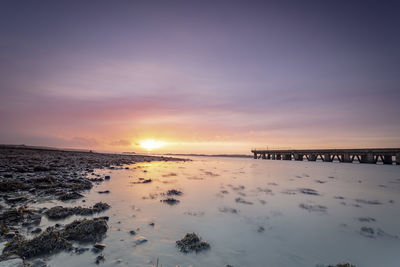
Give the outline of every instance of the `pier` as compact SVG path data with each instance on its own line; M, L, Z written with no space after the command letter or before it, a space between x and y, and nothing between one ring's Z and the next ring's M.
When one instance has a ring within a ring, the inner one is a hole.
M339 162L348 163L357 162L361 163L376 164L381 161L384 164L394 164L400 165L400 148L371 148L367 149L312 149L296 150L292 149L280 150L272 150L254 149L250 151L254 154L254 159L288 160L303 161L303 160L314 161L321 160L324 162L332 162L335 160Z

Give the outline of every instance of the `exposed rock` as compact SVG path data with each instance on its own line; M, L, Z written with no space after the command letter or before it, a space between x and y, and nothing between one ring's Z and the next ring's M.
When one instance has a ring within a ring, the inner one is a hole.
M26 190L30 188L30 187L21 182L11 181L2 181L4 182L0 182L0 192L14 192L18 190Z
M105 248L106 246L104 243L96 242L94 246L95 248L100 249L101 249L101 250Z
M361 217L357 218L360 222L376 222L376 219L371 217Z
M139 178L139 181L133 182L130 183L135 184L142 184L151 183L152 181L152 179L147 179Z
M381 205L382 203L380 201L376 200L368 200L360 199L356 199L356 202L363 204L372 205Z
M104 236L108 229L108 226L106 221L107 219L105 216L100 218L95 218L90 220L86 219L82 220L76 220L70 224L66 225L65 229L63 232L63 236L68 240L72 240L84 242L87 241L97 241L101 240Z
M21 207L7 210L0 214L0 220L3 224L8 225L14 225L22 222L25 220L30 220L31 217L28 216L32 216L34 211L26 208L27 207L22 206Z
M43 230L41 228L37 228L31 231L32 234L37 234L41 232Z
M92 207L93 208L76 207L72 207L72 208L60 206L53 207L45 212L46 216L50 219L56 220L57 219L63 219L73 215L84 215L82 216L92 215L96 213L99 213L106 210L110 208L110 207L107 203L99 202Z
M27 198L22 196L17 196L19 197L5 197L6 202L10 204L21 202L24 202L28 200Z
M8 233L9 231L9 230L6 224L4 224L1 220L0 223L0 236L2 236Z
M144 236L138 236L134 241L135 244L138 245L142 244L148 241Z
M168 190L166 194L169 196L178 196L182 195L182 192L178 190L174 189L170 190Z
M16 254L24 258L28 258L63 250L72 248L71 244L63 237L59 231L50 230L44 232L38 236L30 240L25 240L22 236L18 236L8 243L6 245L3 251L3 254Z
M83 195L77 192L71 192L69 193L65 193L61 194L58 198L59 200L64 201L70 200L77 199L84 197Z
M220 207L219 210L220 212L227 213L237 214L239 211L237 209L228 207Z
M364 226L360 228L360 233L365 236L368 237L373 238L375 234L375 232L373 228Z
M339 263L341 264L333 265L328 265L328 267L356 267L356 266L349 263Z
M240 197L236 198L235 197L235 201L238 203L250 205L254 204L253 203L249 201L247 201L244 199Z
M303 209L307 210L311 212L325 212L327 211L327 207L322 205L313 205L301 203L300 205L299 203L299 207Z
M169 198L161 200L161 202L171 205L175 205L179 203L180 201L174 198Z
M35 166L33 170L35 171L33 172L45 172L51 170L47 167L43 166Z
M318 196L319 194L316 190L308 188L301 188L300 187L299 192L304 193L302 194L313 195Z
M201 251L210 249L210 246L206 241L202 241L200 237L197 234L193 233L188 233L180 240L176 241L176 244L180 251L184 253L195 252L197 253Z
M98 264L105 261L105 258L103 254L101 254L97 256L95 262L97 264Z
M257 232L261 233L265 231L265 228L263 226L259 226L257 230Z

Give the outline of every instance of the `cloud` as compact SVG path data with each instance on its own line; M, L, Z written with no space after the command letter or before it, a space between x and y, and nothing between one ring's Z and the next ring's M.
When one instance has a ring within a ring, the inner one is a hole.
M121 140L114 141L109 144L112 146L131 146L131 142L130 141L121 139Z
M73 137L70 141L71 144L74 145L81 147L82 145L83 147L98 146L100 143L94 138L90 138L75 136L77 137Z

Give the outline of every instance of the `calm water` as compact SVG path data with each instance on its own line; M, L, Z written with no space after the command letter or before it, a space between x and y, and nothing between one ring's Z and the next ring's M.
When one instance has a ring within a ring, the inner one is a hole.
M264 160L196 157L192 162L157 162L131 165L129 170L97 171L101 175L110 175L112 179L95 186L88 195L85 203L78 201L69 205L91 206L98 201L108 202L113 208L98 216L110 216L108 235L103 241L107 246L103 252L106 258L102 266L151 266L156 264L157 257L161 266L224 266L228 264L235 266L315 266L319 264L336 264L340 262L349 262L362 267L391 266L396 267L400 266L400 204L400 166L388 166L311 162L296 162ZM189 232L195 232L211 244L211 250L201 253L183 254L176 249L175 242ZM96 254L89 250L81 255L62 253L48 257L48 263L52 266L79 266L94 265ZM176 197L181 202L173 206L160 202L165 192L170 189L180 189L184 195ZM149 242L136 246L133 241L139 236L145 237ZM153 179L150 184L132 184L140 178ZM371 235L362 231L361 227L369 227L375 232ZM97 194L101 190L110 190L110 194ZM130 229L138 232L134 237L129 234ZM61 223L67 223L79 217L72 217ZM55 224L44 219L42 225ZM46 203L37 206L50 206ZM53 201L54 206L61 204ZM84 246L91 248L92 243Z

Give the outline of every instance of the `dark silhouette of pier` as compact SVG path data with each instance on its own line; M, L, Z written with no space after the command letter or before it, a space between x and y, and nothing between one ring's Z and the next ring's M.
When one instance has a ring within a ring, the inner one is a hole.
M296 150L292 149L280 150L273 149L273 150L254 149L250 151L254 154L254 159L290 160L301 161L305 159L309 161L316 161L320 159L324 162L333 162L336 158L339 162L350 163L357 161L363 163L375 164L380 161L384 164L391 164L395 163L400 166L400 148L370 148L368 149L310 149Z

